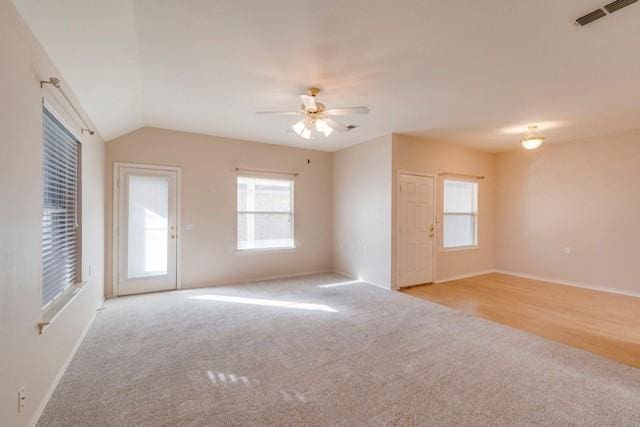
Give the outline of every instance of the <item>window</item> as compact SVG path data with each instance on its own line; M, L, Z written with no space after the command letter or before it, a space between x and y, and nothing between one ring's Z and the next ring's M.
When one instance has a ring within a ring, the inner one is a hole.
M237 181L237 250L294 248L293 205L293 181L288 179L272 179L254 177L238 176Z
M67 289L80 281L80 179L81 146L79 142L50 111L43 107L43 202L42 225L42 272L43 276L42 299L43 308L47 306Z
M444 206L443 219L444 223L443 244L444 249L472 247L477 246L477 213L478 183L474 182L458 180L444 180Z
M135 175L131 173L126 175L128 195L127 229L127 279L133 279L167 275L168 271L169 223L170 178L166 176Z

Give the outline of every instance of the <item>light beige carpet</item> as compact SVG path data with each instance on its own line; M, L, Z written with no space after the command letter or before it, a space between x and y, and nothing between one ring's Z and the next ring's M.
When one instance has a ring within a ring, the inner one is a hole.
M329 273L301 278L121 298L109 301L95 321L38 423L43 426L341 425L499 425L512 426L555 425L640 425L640 370L399 293L389 292Z

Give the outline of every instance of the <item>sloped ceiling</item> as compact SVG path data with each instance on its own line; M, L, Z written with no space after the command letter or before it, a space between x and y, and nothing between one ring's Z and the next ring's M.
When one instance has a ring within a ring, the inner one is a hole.
M413 0L353 0L349 1L263 0L210 1L206 0L60 0L56 1L14 0L16 6L54 61L104 138L108 140L146 125L251 140L328 150L333 150L394 132L458 143L493 152L519 148L519 138L529 124L540 124L550 142L559 142L640 127L640 55L636 54L640 31L640 2L585 27L575 27L574 19L604 4L597 0L491 0L460 2ZM312 85L322 88L321 101L330 106L368 105L371 115L347 117L346 123L360 126L355 131L309 142L288 131L292 118L256 116L255 111L296 109L300 103L296 96Z

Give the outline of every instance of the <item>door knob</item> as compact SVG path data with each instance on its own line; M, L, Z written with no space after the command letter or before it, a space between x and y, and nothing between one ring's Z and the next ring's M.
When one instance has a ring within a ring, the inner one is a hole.
M178 236L176 234L172 234L170 235L171 239L174 239Z

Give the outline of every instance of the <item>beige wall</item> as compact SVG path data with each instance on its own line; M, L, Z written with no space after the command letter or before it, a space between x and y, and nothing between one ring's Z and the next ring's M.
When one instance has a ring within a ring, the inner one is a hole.
M56 93L39 87L40 78L60 75L8 0L0 0L0 127L2 131L0 163L0 242L0 387L0 423L4 426L27 426L38 413L38 409L82 334L95 314L103 295L104 219L104 144L98 135L82 138L83 256L83 278L87 283L81 292L65 308L41 336L36 325L41 319L41 281L42 149L42 97L47 98L70 125L75 121L64 111L69 109ZM25 387L28 398L23 412L17 412L17 393L20 386ZM62 84L71 96L71 91L63 80Z
M480 246L476 249L446 252L442 250L442 179L437 177L436 188L436 280L441 281L458 276L487 271L494 268L494 229L496 172L494 155L452 144L445 144L402 135L393 135L393 202L395 211L398 171L403 170L415 171L437 175L442 171L484 176L487 178L479 182L479 222L478 241ZM394 280L396 272L396 232L393 234L393 260ZM396 215L394 214L393 230L397 230Z
M496 265L497 269L604 289L640 293L640 266L637 247L640 240L640 130L561 144L549 143L534 151L520 150L498 155L498 167L497 242Z
M367 142L333 153L333 267L335 271L357 278L387 289L391 286L391 136L386 136L381 138Z
M182 168L182 288L188 288L292 274L330 270L331 230L331 157L330 153L267 144L225 139L217 137L151 128L143 128L107 143L107 232L105 293L111 296L111 257L112 175L114 162L126 162L178 166ZM295 178L295 237L298 247L294 252L264 253L248 255L236 255L235 203L236 199L236 167L299 172L299 176ZM184 229L187 224L193 225L192 231Z

